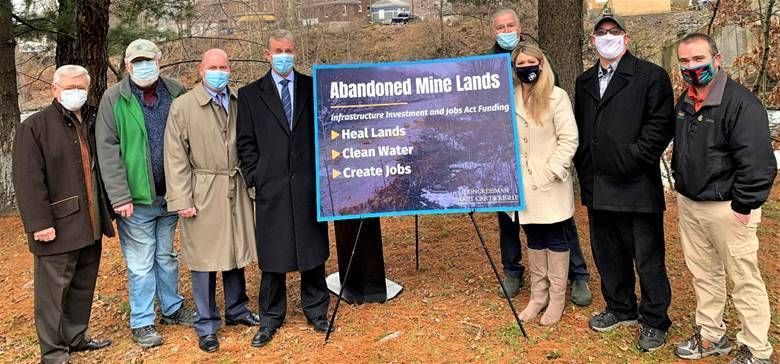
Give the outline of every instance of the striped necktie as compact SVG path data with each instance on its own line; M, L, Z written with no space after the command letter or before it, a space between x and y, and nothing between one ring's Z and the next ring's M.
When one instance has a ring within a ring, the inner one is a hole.
M286 79L279 82L282 86L281 95L285 114L287 118L288 124L292 130L292 115L291 96L289 90L288 85L290 81Z

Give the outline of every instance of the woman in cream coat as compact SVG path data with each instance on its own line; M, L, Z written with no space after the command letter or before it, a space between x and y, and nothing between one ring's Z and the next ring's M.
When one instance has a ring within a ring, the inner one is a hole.
M522 226L528 241L528 260L531 284L530 302L520 315L524 322L534 318L547 307L539 322L543 325L551 325L558 322L564 310L569 261L569 243L571 239L578 239L573 217L574 209L574 195L571 175L572 159L578 146L578 131L569 97L565 91L555 86L553 73L545 69L548 61L540 49L531 45L517 47L511 56L515 70L515 97L521 157L522 173L526 210L519 212L519 222Z

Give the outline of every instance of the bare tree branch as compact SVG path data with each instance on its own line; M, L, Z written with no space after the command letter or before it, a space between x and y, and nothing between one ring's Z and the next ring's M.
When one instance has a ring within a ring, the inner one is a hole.
M771 42L770 38L771 20L773 10L775 2L775 0L769 0L767 5L766 16L763 23L763 38L764 42L762 50L762 57L759 66L759 72L751 90L755 95L760 87L760 83L764 76L768 59Z
M707 28L707 33L708 35L712 35L712 27L718 13L720 2L720 0L717 0L714 6L712 15L709 21Z
M189 60L184 60L171 63L160 66L160 69L179 65L184 64L193 63L197 63L201 62L201 59L191 59ZM251 59L231 59L230 62L232 63L239 62L260 63L269 64L269 62L265 60Z

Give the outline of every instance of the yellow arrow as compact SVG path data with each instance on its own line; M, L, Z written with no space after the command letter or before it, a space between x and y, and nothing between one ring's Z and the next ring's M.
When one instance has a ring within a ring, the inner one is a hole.
M337 170L333 169L332 172L332 178L334 179L341 175L341 174L342 173Z
M334 159L334 160L340 156L341 154L341 153L335 150L332 150L332 159Z
M341 135L337 132L332 130L331 133L331 140L333 140L339 137Z

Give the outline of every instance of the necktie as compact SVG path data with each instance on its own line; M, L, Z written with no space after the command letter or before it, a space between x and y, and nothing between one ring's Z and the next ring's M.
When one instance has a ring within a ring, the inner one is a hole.
M226 97L221 93L217 93L216 96L216 101L220 108L222 108L225 113L227 113L227 110L223 102L223 98Z
M279 82L282 86L281 94L284 111L287 118L288 124L292 129L292 113L291 98L289 90L288 85L290 81L286 79Z

